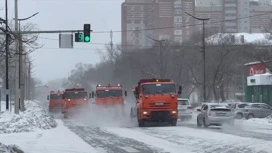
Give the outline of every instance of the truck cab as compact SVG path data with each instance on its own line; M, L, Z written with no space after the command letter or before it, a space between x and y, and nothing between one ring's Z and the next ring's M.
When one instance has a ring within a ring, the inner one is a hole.
M88 101L89 101L88 95L84 88L75 88L71 89L67 89L64 91L63 98L65 102L64 101L64 106L62 111L66 117L68 111L72 108L80 108L78 107L84 108L84 105L88 105Z
M142 79L137 83L139 84L135 87L134 94L136 99L136 103L134 107L131 108L131 114L130 112L131 117L137 117L138 123L140 127L144 126L144 123L150 121L163 122L167 122L171 124L172 126L176 126L178 117L178 106L177 102L178 94L182 94L181 93L181 87L180 85L178 93L176 91L176 87L174 82L169 79Z
M96 90L92 97L96 98L95 99L95 104L98 106L104 106L106 107L111 106L115 106L119 105L120 106L124 106L124 96L127 96L127 92L125 90L124 93L122 87L119 83L117 86L112 86L110 85L106 86L98 85L96 86Z
M62 97L63 97L63 92L59 91L51 91L49 96L47 98L49 101L49 112L55 112L61 110L62 106L63 108L64 102L64 101Z

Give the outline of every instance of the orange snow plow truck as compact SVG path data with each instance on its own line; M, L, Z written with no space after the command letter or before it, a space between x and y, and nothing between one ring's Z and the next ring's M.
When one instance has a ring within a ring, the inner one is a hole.
M65 102L64 101L64 106L62 110L62 114L63 113L65 118L67 118L69 113L71 110L72 109L76 111L77 111L77 109L87 108L89 107L84 107L88 105L88 99L89 101L88 95L84 88L74 88L72 89L67 89L64 91L63 98Z
M95 97L95 102L96 106L110 107L111 106L124 106L124 96L127 96L127 92L125 90L123 95L123 90L121 85L119 84L116 86L110 86L112 85L105 86L97 85L96 87L96 91L92 93L92 97Z
M59 91L55 92L57 91L51 91L49 96L47 98L49 101L49 112L56 112L61 110L64 104L64 100L62 99L63 95L63 92Z
M173 82L169 79L141 79L138 83L134 90L134 94L136 99L136 103L134 107L131 108L130 115L131 118L137 117L139 127L141 127L145 126L145 122L151 121L160 122L166 122L170 124L172 126L176 126L178 117L178 107L177 100L178 94L181 94L182 87L180 85L179 88L178 93L176 93L176 87L174 82Z

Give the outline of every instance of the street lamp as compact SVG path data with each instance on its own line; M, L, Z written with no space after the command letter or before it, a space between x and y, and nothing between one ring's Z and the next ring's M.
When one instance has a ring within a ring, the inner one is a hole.
M148 36L146 37L156 42L159 42L159 46L160 58L159 62L160 68L160 78L164 78L165 77L163 71L163 53L161 47L162 49L162 42L166 40L157 40Z
M16 21L15 25L19 25L19 29L18 30L18 26L16 26L18 31L16 41L16 49L20 50L19 51L18 56L19 54L18 66L19 72L17 71L19 75L18 81L18 88L20 91L19 102L19 109L25 110L24 109L24 92L25 94L24 85L24 81L22 71L23 73L22 68L23 63L22 58L22 38L21 31L20 22L23 21L27 20L39 14L39 12L37 12L32 15L28 17L24 18L18 19L18 16L15 16L14 20ZM18 106L17 104L15 108L15 112L18 112ZM23 87L21 91L20 89L22 88L20 87ZM17 84L17 83L15 80L16 84Z
M203 86L203 94L204 102L206 102L206 68L205 64L206 66L206 62L205 47L205 21L209 20L211 18L199 18L192 15L186 12L184 12L188 15L194 18L194 19L202 21L202 31L203 29L202 35L202 39L203 55L203 77L204 81Z

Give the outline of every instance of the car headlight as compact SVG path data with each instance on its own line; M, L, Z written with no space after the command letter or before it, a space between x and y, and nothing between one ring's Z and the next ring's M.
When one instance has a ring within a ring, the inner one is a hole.
M178 112L175 110L174 110L170 113L175 114Z

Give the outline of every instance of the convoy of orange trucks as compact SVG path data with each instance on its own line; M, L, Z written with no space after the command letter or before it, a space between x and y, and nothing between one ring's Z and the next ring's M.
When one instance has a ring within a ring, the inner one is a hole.
M166 122L173 126L177 126L178 112L178 105L177 100L178 96L182 91L182 87L178 85L178 91L176 90L176 86L174 82L169 79L141 79L138 83L133 89L136 102L130 110L130 118L137 118L139 127L143 127L148 122ZM63 92L51 92L50 97L49 110L51 110L59 104L63 106L62 109L63 114L66 119L71 109L76 109L79 107L84 108L88 108L89 98L94 98L94 102L96 106L103 107L109 107L120 106L123 110L125 105L124 98L127 94L127 90L125 92L120 84L113 86L109 85L105 86L97 85L96 90L88 95L87 91L83 88L79 88L67 89Z
M170 124L172 126L176 126L178 117L178 107L177 100L178 94L181 94L182 88L180 85L178 89L178 93L176 92L176 88L175 83L168 79L141 79L138 83L138 84L135 88L134 93L136 100L135 106L131 108L130 113L130 117L132 118L136 117L138 121L138 125L141 127L145 126L145 123L148 122L152 121L159 122L166 122Z

